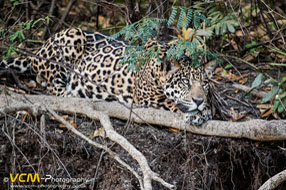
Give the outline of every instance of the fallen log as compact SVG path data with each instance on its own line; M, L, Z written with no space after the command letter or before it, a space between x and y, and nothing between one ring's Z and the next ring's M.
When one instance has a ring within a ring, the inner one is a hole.
M286 120L273 120L269 121L260 119L256 119L242 122L232 122L213 120L207 122L201 126L194 126L186 124L183 118L183 114L149 108L132 108L132 115L129 108L119 103L115 102L93 101L88 99L59 97L40 95L23 95L9 92L9 94L2 93L0 96L0 112L9 113L24 109L36 115L36 106L47 105L53 110L60 112L88 115L87 110L91 110L90 107L94 110L104 112L109 116L115 118L126 120L130 119L130 114L132 120L137 123L146 123L174 128L187 131L195 134L236 138L245 138L260 141L265 141L286 140Z

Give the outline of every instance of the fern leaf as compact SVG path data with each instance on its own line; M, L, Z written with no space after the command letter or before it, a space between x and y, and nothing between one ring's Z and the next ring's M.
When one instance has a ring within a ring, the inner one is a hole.
M200 25L200 20L199 13L197 12L195 12L194 17L194 22L193 20L194 26L194 28L197 29L198 29L198 28Z
M203 21L204 21L208 24L210 24L210 20L209 19L205 17L206 16L200 13L199 14L199 18Z
M172 10L172 12L168 20L167 25L169 26L173 24L176 16L177 14L177 7L173 7Z
M181 10L178 21L177 26L178 29L183 27L182 26L184 20L186 16L186 12L184 8L180 7L180 12Z
M184 24L184 28L187 28L191 22L192 20L193 14L192 10L188 10L185 23Z

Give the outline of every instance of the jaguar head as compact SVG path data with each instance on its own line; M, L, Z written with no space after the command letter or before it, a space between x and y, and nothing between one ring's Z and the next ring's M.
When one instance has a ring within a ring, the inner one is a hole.
M172 67L167 75L166 82L164 86L164 93L168 98L173 100L179 109L185 114L186 118L186 122L193 125L200 125L206 121L212 119L212 115L210 107L208 100L209 82L205 70L203 66L198 67L192 66L190 57L185 57L179 61L175 63L171 63Z

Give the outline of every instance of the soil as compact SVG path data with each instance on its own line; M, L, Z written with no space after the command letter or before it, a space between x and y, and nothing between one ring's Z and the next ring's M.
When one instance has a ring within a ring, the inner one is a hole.
M145 155L153 171L157 172L166 181L176 185L178 189L204 189L219 190L223 189L248 190L256 190L269 178L286 168L286 141L272 142L255 142L244 139L235 139L194 135L183 131L177 132L158 126L145 126L132 123L128 125L125 121L112 120L116 130L122 134L140 151ZM138 182L134 175L114 160L111 156L81 140L46 116L45 124L40 127L40 118L32 118L28 116L24 124L21 120L21 114L17 117L6 115L0 122L1 129L0 138L1 147L0 162L0 189L11 189L11 183L4 183L2 179L9 177L11 173L39 173L40 178L50 175L56 178L84 178L89 181L85 183L69 183L65 185L77 185L81 184L80 189L106 189L131 190L140 189ZM118 154L127 163L140 173L138 165L120 146L98 136L95 141L105 144ZM79 130L89 136L100 127L99 123L78 117L77 121ZM153 181L153 189L157 190L166 189L159 183ZM44 183L41 180L41 184L53 185L58 185L63 183L49 182ZM277 189L286 189L285 181Z

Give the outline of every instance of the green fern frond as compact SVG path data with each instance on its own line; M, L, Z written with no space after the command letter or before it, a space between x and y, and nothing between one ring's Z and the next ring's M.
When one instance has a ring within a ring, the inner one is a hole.
M210 21L207 17L206 19L206 16L200 13L198 14L200 15L198 15L201 20L207 22L205 23L210 24Z
M128 64L128 69L134 70L134 69L138 70L146 63L152 59L155 59L159 62L163 61L159 59L160 51L160 46L156 45L156 44L149 48L145 50L144 45L148 40L152 39L156 36L161 23L166 22L166 19L150 18L145 18L137 22L127 26L119 32L112 36L117 38L120 36L124 36L124 39L128 41L130 45L126 49L124 55L121 60L121 63ZM200 55L204 53L201 53L207 51L203 48L197 48L205 43L201 36L206 36L204 32L199 30L202 21L207 21L206 17L200 13L183 7L173 7L171 15L167 23L169 26L174 23L176 17L178 16L177 29L182 30L182 26L186 29L189 27L196 30L196 34L192 42L187 40L183 40L184 38L173 41L167 52L166 60L170 60L174 59L179 60L186 54L190 55L194 61L194 65L200 65ZM232 30L231 26L228 30ZM186 30L184 30L186 35Z
M200 19L198 15L200 13L196 12L195 11L194 18L194 22L193 22L195 30L196 28L197 30L200 25Z
M179 18L177 23L177 27L178 29L182 28L182 25L186 16L186 12L185 8L180 7L180 13Z
M173 6L175 7L172 7L172 12L168 20L167 25L170 26L174 23L175 18L177 14L177 7Z
M192 10L188 10L185 23L184 24L184 28L187 28L191 22L192 20L193 15L193 11Z

